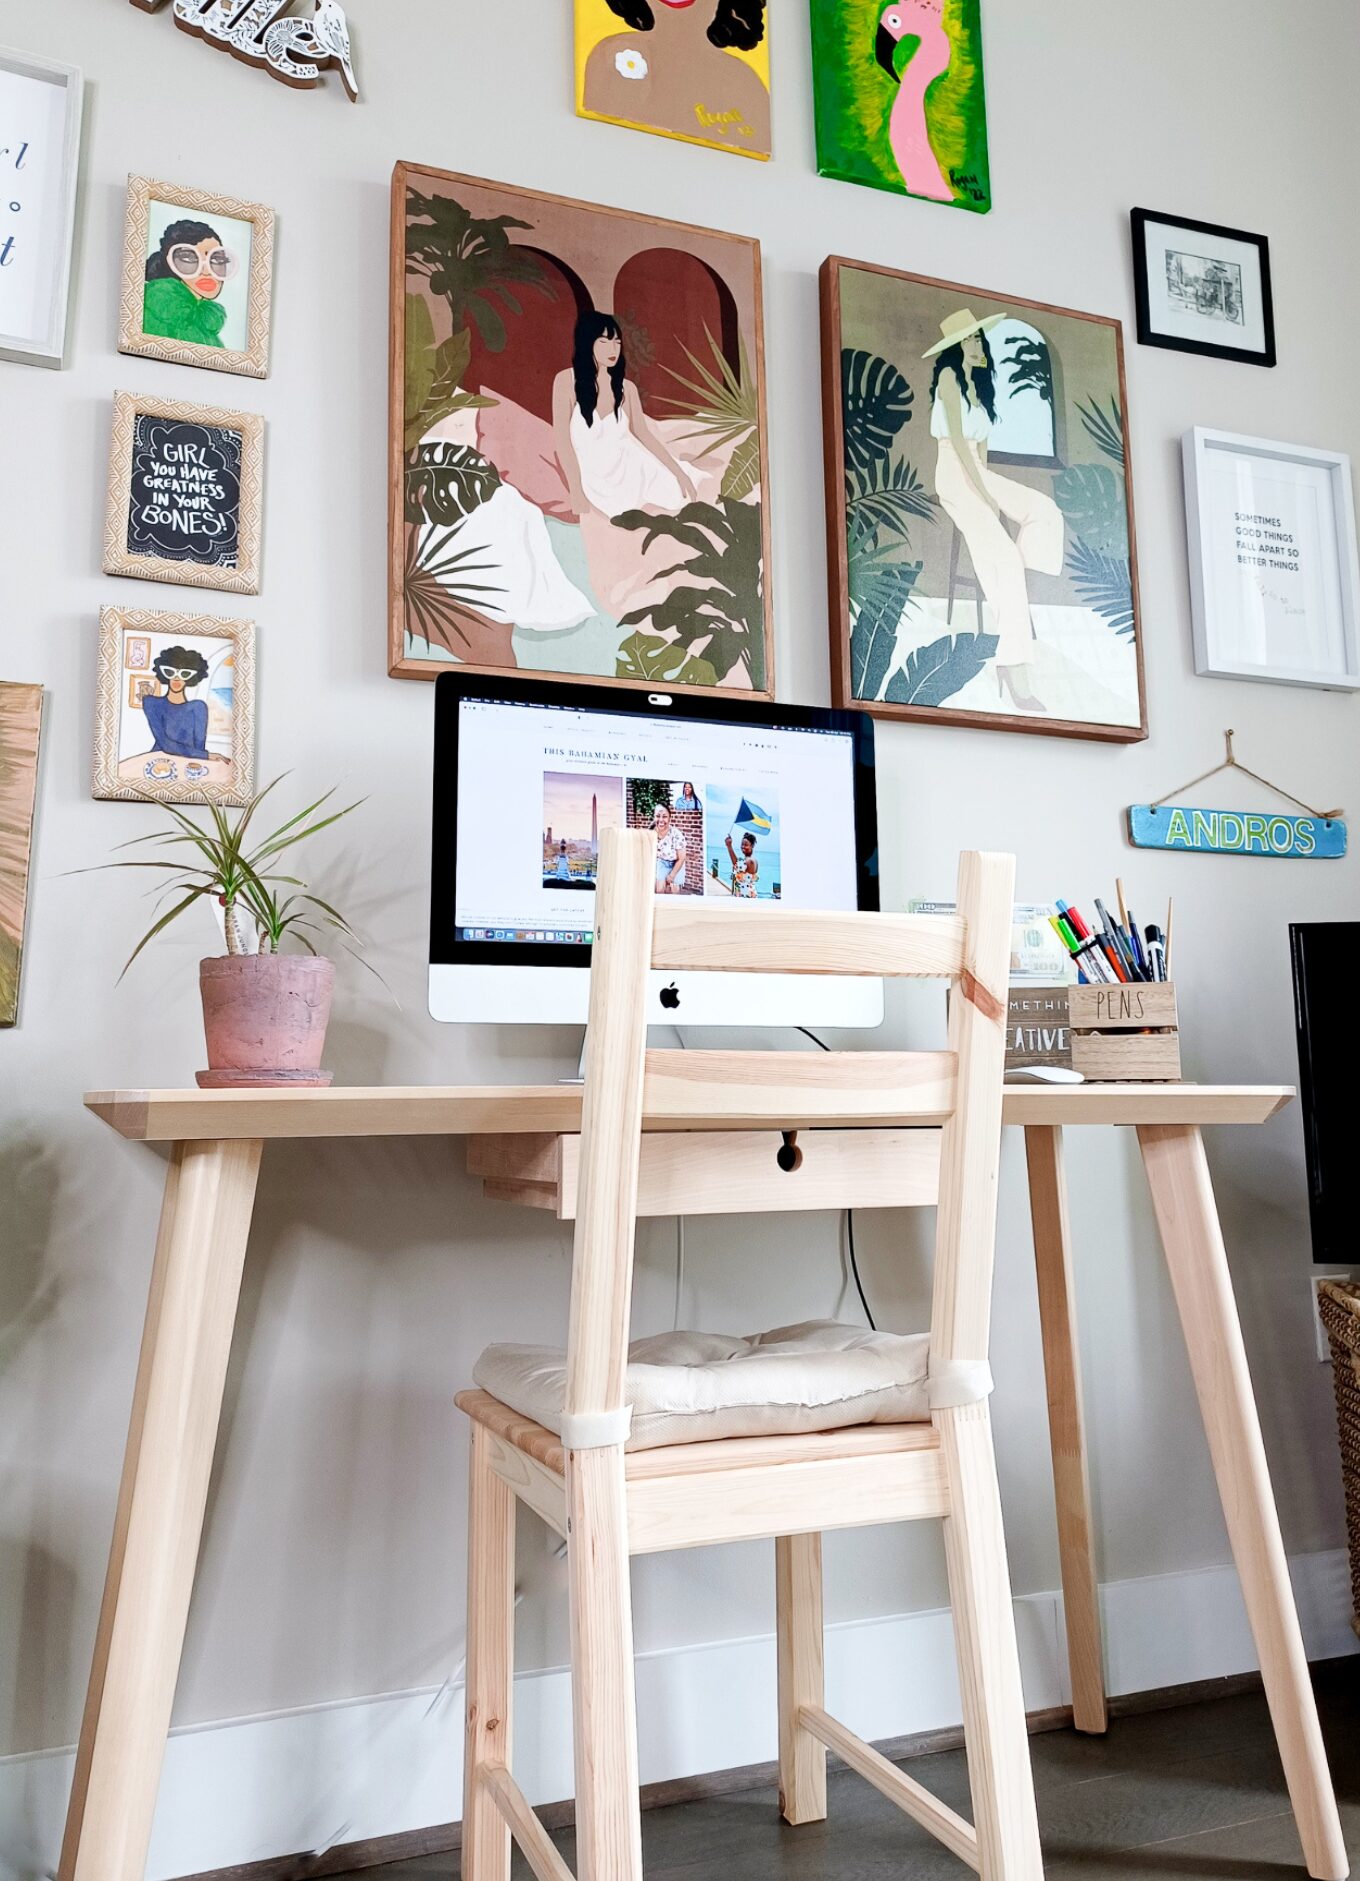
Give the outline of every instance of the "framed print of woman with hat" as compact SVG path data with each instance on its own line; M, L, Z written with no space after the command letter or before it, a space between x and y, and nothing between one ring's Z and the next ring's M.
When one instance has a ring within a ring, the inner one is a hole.
M835 703L893 717L1117 741L1147 736L1121 330L1118 321L832 257L821 271Z

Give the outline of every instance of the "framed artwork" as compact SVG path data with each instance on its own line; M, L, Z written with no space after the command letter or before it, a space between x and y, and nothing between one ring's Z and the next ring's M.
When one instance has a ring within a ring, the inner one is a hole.
M1277 364L1268 238L1263 236L1136 208L1131 212L1138 336L1142 344L1267 367Z
M273 211L260 205L134 176L129 178L119 345L120 352L257 378L268 376L274 222Z
M34 817L43 690L40 685L0 682L0 1027L11 1027L17 1023L20 976Z
M770 71L766 0L700 0L677 7L669 0L575 0L577 114L767 161L771 153Z
M819 174L980 213L991 210L991 197L980 0L814 0L812 15L815 129Z
M80 70L0 48L0 359L60 369L64 360L83 106L83 80Z
M1202 675L1347 690L1360 690L1360 635L1357 628L1360 576L1350 458L1344 454L1197 428L1186 434L1183 447L1196 671Z
M755 240L399 163L393 181L390 666L393 676L431 678L454 663L485 671L597 677L609 683L772 696L772 620L768 578L767 464L760 254Z
M260 416L119 392L115 395L103 562L104 573L249 594L259 593L264 420Z
M1147 736L1121 328L1118 321L833 257L822 269L824 391L835 703L889 717L1115 741L1134 741Z
M93 795L98 799L244 805L252 795L254 767L254 627L251 622L107 607L101 612L97 688Z

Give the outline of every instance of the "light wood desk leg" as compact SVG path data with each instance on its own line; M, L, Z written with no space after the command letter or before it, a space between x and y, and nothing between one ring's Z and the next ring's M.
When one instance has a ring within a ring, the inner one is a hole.
M201 1534L262 1146L257 1140L177 1144L167 1176L116 1517L59 1871L59 1881L143 1881Z
M776 1538L776 1588L780 1790L781 1814L793 1826L825 1820L827 1813L827 1747L799 1725L799 1711L804 1707L825 1709L822 1535L813 1533Z
M1108 1721L1103 1672L1102 1636L1075 1313L1074 1277L1061 1128L1027 1125L1025 1135L1056 1502L1061 1576L1075 1729L1094 1734L1106 1732Z
M1194 1126L1139 1126L1138 1136L1185 1337L1215 1473L1308 1871L1318 1881L1343 1881L1349 1867L1298 1620L1222 1234L1200 1132Z

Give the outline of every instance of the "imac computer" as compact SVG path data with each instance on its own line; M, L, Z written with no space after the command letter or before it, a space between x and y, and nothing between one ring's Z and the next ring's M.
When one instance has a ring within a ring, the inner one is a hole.
M452 672L436 681L430 997L431 1016L440 1021L580 1025L586 1023L600 839L608 828L637 827L656 831L658 892L736 906L783 902L800 909L875 910L879 907L873 726L867 715L720 697ZM881 981L813 975L695 973L652 976L652 1018L657 1025L876 1027L884 1011Z

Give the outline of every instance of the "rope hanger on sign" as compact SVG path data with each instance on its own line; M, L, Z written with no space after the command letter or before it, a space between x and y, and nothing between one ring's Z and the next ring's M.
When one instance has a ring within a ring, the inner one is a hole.
M1164 804L1210 778L1228 770L1237 770L1273 793L1327 823L1344 816L1344 809L1318 810L1237 760L1234 749L1234 731L1228 728L1225 732L1226 754L1225 761L1154 800L1150 807L1154 810L1160 809Z

